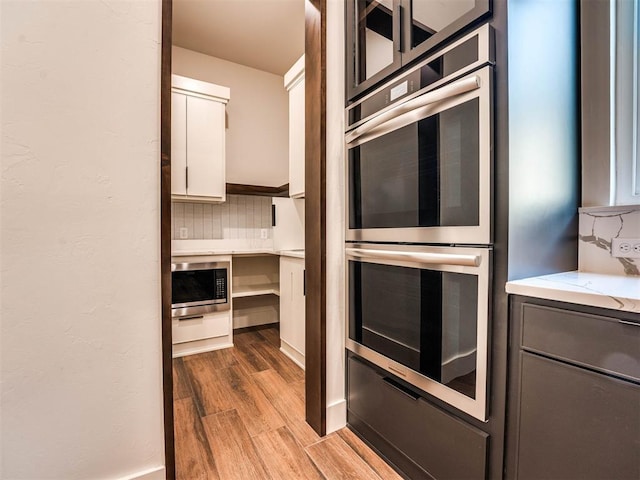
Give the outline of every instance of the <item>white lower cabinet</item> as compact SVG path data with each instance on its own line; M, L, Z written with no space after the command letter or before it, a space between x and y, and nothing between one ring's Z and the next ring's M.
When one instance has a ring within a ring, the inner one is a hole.
M180 319L172 318L172 332L173 356L176 357L204 352L219 348L223 348L232 346L232 338L231 317L230 310L220 312L216 312L190 318Z
M305 341L305 259L290 257L280 256L280 328L281 350L304 369Z

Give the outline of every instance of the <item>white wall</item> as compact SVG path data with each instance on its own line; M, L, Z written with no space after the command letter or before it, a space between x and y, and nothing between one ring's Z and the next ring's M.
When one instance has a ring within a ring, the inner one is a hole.
M288 183L288 96L283 84L283 77L182 48L173 46L173 73L225 86L231 88L231 98L227 106L228 129L226 139L226 183L232 183L271 186L280 186Z
M326 253L327 276L326 280L327 290L326 318L327 337L326 342L327 370L327 433L339 429L346 424L346 409L344 383L345 369L344 347L345 327L345 271L344 246L345 239L344 198L344 102L345 95L344 84L344 3L340 0L328 0L327 5L327 122L327 152L326 173L327 223Z
M1 458L0 477L6 479L65 479L132 478L146 472L146 478L164 478L163 442L159 246L159 116L160 0L117 0L89 1L3 0L0 4L1 85L0 100L1 129L0 236Z

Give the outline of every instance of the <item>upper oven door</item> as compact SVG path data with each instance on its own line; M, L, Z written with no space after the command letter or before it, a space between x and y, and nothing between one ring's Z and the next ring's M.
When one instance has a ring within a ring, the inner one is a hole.
M351 241L365 241L470 244L490 244L492 240L492 107L492 68L487 66L441 87L406 100L361 124L346 134L348 155L347 166L347 225L346 240Z
M346 250L348 297L347 348L393 374L480 420L486 420L487 380L491 247L440 247L355 244Z

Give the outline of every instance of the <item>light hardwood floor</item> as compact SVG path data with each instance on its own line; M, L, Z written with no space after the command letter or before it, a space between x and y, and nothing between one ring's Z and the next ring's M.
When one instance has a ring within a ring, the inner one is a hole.
M181 480L212 479L231 480L273 479L382 480L401 479L396 473L354 434L346 428L321 438L304 422L304 372L279 351L279 333L275 327L242 331L234 335L234 348L173 359L175 430L177 477Z

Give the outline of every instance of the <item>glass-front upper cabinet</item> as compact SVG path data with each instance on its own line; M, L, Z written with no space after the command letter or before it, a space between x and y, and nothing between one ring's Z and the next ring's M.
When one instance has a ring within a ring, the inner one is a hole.
M347 33L346 37L347 71L347 99L351 100L404 66L465 30L469 26L491 13L491 0L348 0L346 4Z

